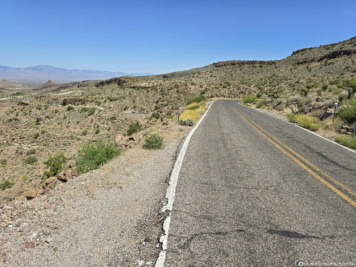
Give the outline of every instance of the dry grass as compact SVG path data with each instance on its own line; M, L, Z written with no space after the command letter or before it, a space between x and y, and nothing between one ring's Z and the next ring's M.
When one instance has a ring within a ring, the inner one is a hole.
M317 131L320 129L321 125L321 124L319 119L308 115L300 114L299 115L293 114L288 114L288 120L291 122L296 123L300 126L304 128L309 129L313 131Z
M335 141L347 147L354 149L356 149L356 138L354 137L344 136L340 135L336 137Z

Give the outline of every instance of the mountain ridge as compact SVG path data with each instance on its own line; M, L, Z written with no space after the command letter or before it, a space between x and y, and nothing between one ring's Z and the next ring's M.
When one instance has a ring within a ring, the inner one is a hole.
M148 76L153 74L147 73L130 73L116 72L106 71L92 70L70 69L61 68L53 66L47 65L39 65L21 68L12 67L0 65L0 80L4 79L15 82L31 82L42 83L51 80L57 83L61 83L77 81L90 80L103 80L123 76Z

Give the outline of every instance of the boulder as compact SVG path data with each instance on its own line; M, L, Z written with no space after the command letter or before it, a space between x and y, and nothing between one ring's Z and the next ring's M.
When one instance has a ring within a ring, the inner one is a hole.
M65 182L66 182L73 177L72 170L69 169L65 171L60 173L57 177L60 181Z
M46 180L46 184L48 185L53 183L56 182L57 178L58 177L52 176L54 177L51 177Z
M31 199L35 198L38 194L37 190L30 190L28 191L27 192L26 190L25 195L27 199Z

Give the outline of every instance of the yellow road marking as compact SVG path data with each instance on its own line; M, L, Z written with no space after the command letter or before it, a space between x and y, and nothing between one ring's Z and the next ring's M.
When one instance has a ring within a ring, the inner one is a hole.
M329 183L324 179L309 168L299 160L292 155L284 149L278 144L269 137L253 124L244 116L238 111L234 108L233 107L233 111L237 113L239 115L249 124L254 128L255 128L257 132L265 138L284 154L291 159L298 165L305 170L323 184L328 188L338 195L354 207L356 208L356 202L339 190Z
M308 164L311 167L327 178L335 184L339 186L344 190L348 192L352 196L356 197L356 193L354 192L346 186L327 174L311 162L283 143L277 138L272 135L266 130L250 119L245 115L241 113L239 115L243 116L267 135L292 153L296 156L301 160Z

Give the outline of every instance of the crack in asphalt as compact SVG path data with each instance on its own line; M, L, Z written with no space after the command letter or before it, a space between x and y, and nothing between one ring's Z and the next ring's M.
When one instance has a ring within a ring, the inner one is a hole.
M324 236L320 237L320 236L304 234L292 231L282 230L276 230L270 229L266 231L268 232L267 233L274 235L278 235L283 237L299 239L317 239L321 240L330 239L334 239L337 237L333 235L329 236Z
M356 170L354 169L349 168L333 160L327 156L323 154L323 152L315 150L314 148L306 144L302 143L301 143L304 147L310 151L310 152L315 153L317 154L328 162L337 166L347 171L354 172L356 172Z
M191 243L192 243L194 239L199 238L206 235L209 236L224 236L236 233L245 233L245 230L241 229L236 229L238 230L230 231L225 231L207 232L203 232L194 234L189 237L183 244L178 246L181 249L188 249L190 254L193 259L194 257L194 253L191 249Z
M198 184L204 185L220 187L223 187L237 189L254 190L264 190L273 191L277 191L277 189L273 187L275 187L275 185L273 185L265 187L253 187L235 186L230 185L216 184L203 182Z

